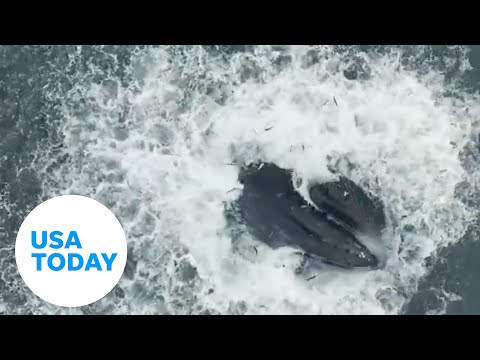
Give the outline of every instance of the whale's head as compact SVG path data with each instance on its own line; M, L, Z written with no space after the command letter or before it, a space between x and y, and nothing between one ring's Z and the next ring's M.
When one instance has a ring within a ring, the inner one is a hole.
M343 240L338 243L339 254L335 257L330 257L329 262L334 262L336 257L339 258L337 265L348 265L352 267L364 267L377 268L382 266L384 262L383 230L387 227L383 204L379 198L368 194L359 186L349 179L341 176L337 181L315 184L309 188L309 195L317 210L325 215L332 224L332 227L338 228L344 235Z
M382 230L385 225L385 218L381 201L371 196L349 179L342 177L337 181L314 184L308 188L309 196L313 206L293 187L291 171L280 168L272 164L265 164L259 167L250 167L240 173L239 179L243 186L243 191L237 202L237 206L242 216L242 220L257 239L273 247L286 246L296 248L308 258L345 268L369 268L374 269L382 266Z

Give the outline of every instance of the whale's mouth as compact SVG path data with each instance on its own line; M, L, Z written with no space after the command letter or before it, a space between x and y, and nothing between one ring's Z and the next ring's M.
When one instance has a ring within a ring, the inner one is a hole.
M318 259L325 263L348 269L361 268L377 269L381 267L381 263L378 257L374 254L358 239L351 234L346 233L345 236L352 236L352 241L347 243L341 242L338 244L333 246L333 251L334 255L326 256L319 254L312 253L304 254L309 258Z
M311 210L311 217L304 214L299 214L294 211L292 213L292 217L299 227L303 228L309 237L313 239L313 243L303 247L309 249L304 255L311 259L316 259L328 264L350 269L355 268L367 268L376 269L381 266L379 259L364 243L357 235L354 227L352 227L352 221L346 221L345 216L337 217L335 213L326 212L316 208Z
M309 262L311 264L320 266L324 264L331 265L339 268L348 269L362 269L375 270L380 268L380 263L376 256L367 250L361 252L357 258L352 261L338 260L331 258L314 255L309 253L304 255Z
M382 205L378 199L367 196L363 190L349 179L341 177L339 181L315 185L309 189L309 195L317 210L331 222L331 227L336 227L345 234L344 250L348 252L349 256L345 256L340 262L333 259L325 259L325 262L335 263L335 265L345 267L344 262L347 262L347 267L368 267L374 269L381 268L384 262L381 246L382 238L382 232L386 225L385 217Z
M297 249L308 259L348 269L359 268L375 269L381 266L380 258L365 245L365 238L379 239L384 218L382 208L365 194L361 188L347 179L341 179L336 182L315 185L309 189L310 197L314 205L309 204L293 187L290 172L271 164L267 164L257 169L250 168L240 173L240 180L244 187L241 197L236 201L244 222L254 237L273 247L289 246Z

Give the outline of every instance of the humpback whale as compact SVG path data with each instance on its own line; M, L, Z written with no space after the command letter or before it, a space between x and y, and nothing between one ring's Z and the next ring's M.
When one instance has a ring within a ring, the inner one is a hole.
M255 165L241 168L238 181L243 185L243 191L236 200L234 206L242 222L254 237L273 248L287 246L298 249L303 256L305 262L327 264L349 269L358 268L378 268L382 265L379 258L366 244L379 241L386 223L382 204L379 200L368 195L352 181L342 176L336 181L309 185L308 190L311 202L307 202L293 186L291 170L281 168L273 164L265 164L259 167Z

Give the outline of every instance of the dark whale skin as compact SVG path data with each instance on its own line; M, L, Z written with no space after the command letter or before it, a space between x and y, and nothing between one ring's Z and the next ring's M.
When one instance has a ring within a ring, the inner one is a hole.
M383 208L380 202L367 196L361 188L348 179L340 177L339 181L313 185L309 189L309 194L316 207L310 206L302 196L294 189L292 181L292 172L272 164L263 164L263 166L249 166L240 171L239 180L243 185L243 190L235 205L242 221L252 235L272 248L287 246L298 249L306 258L319 260L324 263L345 268L379 268L379 259L357 238L361 236L380 237L385 223Z

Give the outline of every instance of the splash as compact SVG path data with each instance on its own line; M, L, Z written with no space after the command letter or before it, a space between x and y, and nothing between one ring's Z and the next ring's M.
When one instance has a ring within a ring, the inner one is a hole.
M475 213L456 197L456 186L470 176L461 164L460 152L470 141L479 107L473 95L460 92L453 81L446 81L445 68L463 72L466 66L463 61L419 62L426 50L360 51L354 47L259 46L237 51L215 48L173 47L139 48L131 52L126 63L108 54L111 64L107 67L95 63L79 49L69 64L72 87L51 92L51 96L61 103L63 118L58 124L64 139L60 154L67 159L43 178L44 196L73 193L94 197L108 206L122 222L129 244L129 262L124 276L115 290L101 301L82 310L87 313L131 313L352 314L396 314L415 291L418 282L427 272L425 259L434 256L440 248L461 238ZM320 272L309 281L296 275L294 270L299 260L291 249L271 250L247 236L243 237L238 248L234 248L223 210L242 190L237 181L238 170L234 162L266 161L294 169L297 177L309 181L331 181L331 166L382 198L387 207L388 229L384 239L389 260L383 270L371 272L350 272L331 268Z

